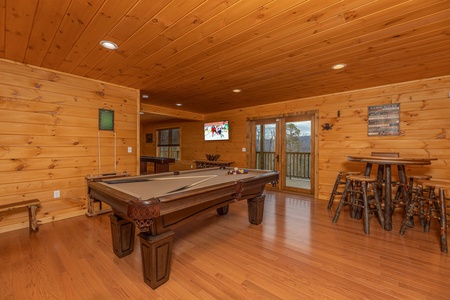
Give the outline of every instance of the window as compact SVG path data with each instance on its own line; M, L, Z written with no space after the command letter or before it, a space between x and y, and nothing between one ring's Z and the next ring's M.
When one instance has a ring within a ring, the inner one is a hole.
M180 157L180 128L173 128L169 129L165 129L157 130L158 136L157 155L161 157L173 158L179 161Z

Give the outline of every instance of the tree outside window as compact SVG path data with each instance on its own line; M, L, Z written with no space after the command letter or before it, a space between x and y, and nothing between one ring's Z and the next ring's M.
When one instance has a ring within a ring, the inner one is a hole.
M172 128L168 129L163 129L157 130L158 135L157 154L160 157L173 158L179 161L180 157L180 128Z

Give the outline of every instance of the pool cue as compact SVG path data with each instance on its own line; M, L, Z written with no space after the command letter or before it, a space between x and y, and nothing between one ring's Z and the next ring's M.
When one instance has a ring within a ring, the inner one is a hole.
M185 179L207 177L207 178L202 180L199 182L194 183L191 185L195 185L207 180L211 179L213 177L217 177L217 175L213 175L209 176L204 176L184 177L164 178L146 178L126 179L112 180L104 181L102 182L109 184L131 183L137 182L154 181L159 181L174 180ZM186 187L182 187L183 189Z
M113 163L114 167L114 174L116 174L116 157L117 153L116 155L117 150L116 139L116 133L114 130L113 134L114 132L114 155L113 159L114 159Z
M212 178L218 177L216 176L218 175L215 175L211 176L207 178L202 180L185 186L174 190L172 191L167 192L170 193L181 191L189 188L204 182L211 179Z
M101 166L100 157L101 156L100 151L101 153L100 146L100 131L98 131L98 174L100 175L102 174L101 170Z

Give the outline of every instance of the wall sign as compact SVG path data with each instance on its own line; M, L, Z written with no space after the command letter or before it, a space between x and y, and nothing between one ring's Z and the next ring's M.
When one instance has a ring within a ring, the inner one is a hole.
M396 104L392 104L373 106L368 106L368 136L391 136L400 134L399 126L400 126L399 120L400 104L398 103Z

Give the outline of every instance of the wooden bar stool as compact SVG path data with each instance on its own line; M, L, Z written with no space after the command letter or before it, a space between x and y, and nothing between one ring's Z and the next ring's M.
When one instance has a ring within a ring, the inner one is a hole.
M356 208L362 208L364 229L365 234L370 234L370 213L375 211L383 228L384 226L384 219L381 207L381 199L376 187L377 180L376 178L358 175L349 175L347 178L345 187L337 209L333 219L333 223L337 223L341 210L347 200L347 194L350 194L350 202L351 212L356 211Z
M346 177L350 175L358 175L362 172L355 172L339 171L333 188L328 204L328 209L331 209L332 206L336 195L342 195L343 190L339 190L340 185L341 186L345 186L346 182Z
M417 191L417 186L419 181L428 180L429 180L433 177L429 175L410 175L409 177L408 175L409 182L408 189L408 193L410 197L410 199L413 199L414 195ZM402 191L403 186L399 185L395 196L394 203L401 203Z
M450 195L450 181L437 179L439 180L427 180L419 181L416 193L409 206L399 233L404 234L408 225L409 220L414 214L414 209L419 206L420 207L427 203L427 210L425 214L425 221L424 232L429 232L430 224L432 218L439 219L440 227L439 231L440 235L440 243L441 251L446 253L448 252L447 239L447 223L448 209L450 206L450 199L448 195ZM425 195L424 191L428 191L428 195ZM447 197L445 194L447 191Z
M408 175L409 183L407 190L411 202L417 193L418 189L418 185L419 181L430 180L433 176L425 175L413 175L409 176ZM405 216L409 203L405 203L403 195L403 191L406 187L402 185L398 185L395 197L393 201L393 205L394 209L400 207L404 207ZM418 212L414 211L420 216L420 222L422 227L426 226L425 225L424 210L424 205L416 205ZM410 221L409 227L414 227L414 221L412 217ZM429 190L423 190L423 193ZM415 204L420 204L419 202Z

